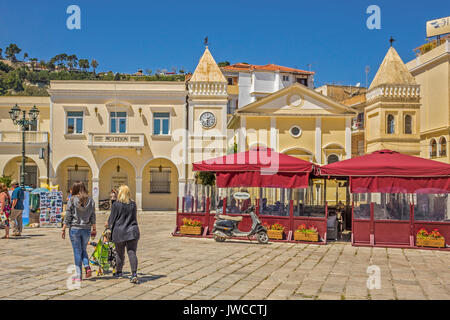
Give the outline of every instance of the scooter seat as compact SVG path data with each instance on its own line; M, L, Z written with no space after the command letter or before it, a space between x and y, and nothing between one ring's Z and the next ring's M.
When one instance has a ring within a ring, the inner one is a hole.
M225 220L235 221L238 222L242 221L243 217L241 216L233 216L223 215L219 215L219 218Z

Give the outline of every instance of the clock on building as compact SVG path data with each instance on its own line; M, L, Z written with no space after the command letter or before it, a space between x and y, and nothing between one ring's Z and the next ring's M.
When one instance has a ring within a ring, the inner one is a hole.
M210 128L214 126L216 122L216 118L214 114L210 112L205 112L200 115L200 119L201 125L205 128Z

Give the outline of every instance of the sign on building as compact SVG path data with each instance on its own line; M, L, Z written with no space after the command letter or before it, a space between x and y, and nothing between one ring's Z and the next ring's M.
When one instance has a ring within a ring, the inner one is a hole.
M447 18L441 18L429 21L427 21L426 26L427 33L427 37L431 37L441 35L448 33L450 33L450 17L445 17Z

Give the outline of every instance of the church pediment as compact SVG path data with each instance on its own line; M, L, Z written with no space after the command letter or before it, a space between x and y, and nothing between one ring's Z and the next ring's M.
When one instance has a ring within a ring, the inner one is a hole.
M321 94L302 85L295 84L291 86L271 94L242 108L237 111L237 113L271 114L288 115L324 115L351 114L357 113L351 108L341 104Z

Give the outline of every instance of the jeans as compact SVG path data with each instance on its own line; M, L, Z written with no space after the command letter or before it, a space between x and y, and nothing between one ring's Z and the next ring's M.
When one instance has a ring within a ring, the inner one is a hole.
M132 275L136 275L137 271L138 260L136 255L138 240L130 240L132 241L128 241L117 243L115 243L116 255L116 272L121 273L123 268L124 262L125 247L126 247L131 267Z
M76 269L77 275L81 277L82 264L86 267L90 266L89 265L89 260L88 255L86 250L89 240L91 233L90 229L73 229L71 228L69 232L69 236L72 244L73 250Z

